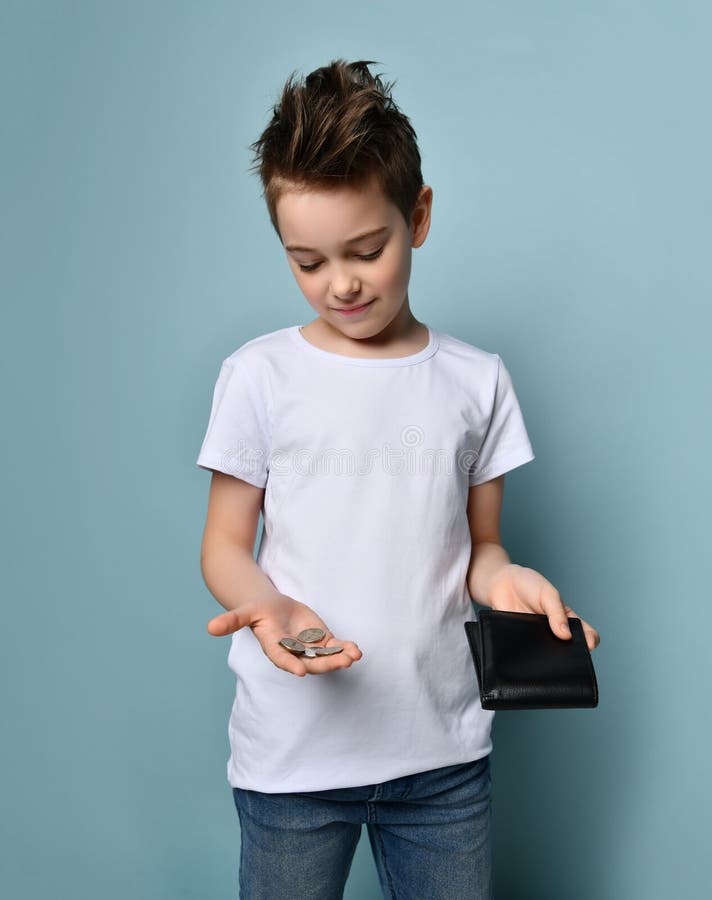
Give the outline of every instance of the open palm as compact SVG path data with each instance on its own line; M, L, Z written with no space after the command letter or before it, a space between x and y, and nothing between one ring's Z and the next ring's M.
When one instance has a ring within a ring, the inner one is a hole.
M208 633L217 636L233 633L244 627L250 627L258 640L265 655L278 667L300 677L309 674L323 674L350 666L362 657L362 652L353 641L337 639L318 615L308 606L283 593L263 600L249 602L234 610L223 613L211 619L207 625ZM321 628L326 634L322 640L308 644L314 647L343 646L342 652L327 656L314 657L296 656L278 643L284 637L295 637L305 628Z

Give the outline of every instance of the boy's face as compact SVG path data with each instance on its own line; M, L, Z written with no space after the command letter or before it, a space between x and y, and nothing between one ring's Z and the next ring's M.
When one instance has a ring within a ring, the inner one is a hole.
M386 334L395 337L414 320L408 304L408 287L412 248L422 245L429 227L432 190L424 185L409 226L398 208L386 198L374 180L361 190L346 185L327 190L289 188L277 199L276 208L279 231L290 267L304 296L325 323L344 337L361 340L379 335L393 322L393 327Z

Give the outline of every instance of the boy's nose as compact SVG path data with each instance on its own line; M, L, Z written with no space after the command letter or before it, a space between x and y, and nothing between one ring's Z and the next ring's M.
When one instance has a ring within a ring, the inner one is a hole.
M347 273L341 273L333 278L331 285L331 291L334 298L339 301L353 299L359 292L361 288L359 280L354 276Z

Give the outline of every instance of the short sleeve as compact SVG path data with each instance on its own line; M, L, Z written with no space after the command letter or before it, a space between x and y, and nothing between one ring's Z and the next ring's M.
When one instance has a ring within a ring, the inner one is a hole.
M211 411L206 433L196 463L201 468L219 471L242 479L258 487L265 487L267 482L271 435L266 406L244 365L239 359L233 356L223 361L214 389Z
M499 356L495 354L497 358L497 372L492 409L487 429L475 463L469 474L469 485L473 486L490 480L535 458L512 382L511 376Z

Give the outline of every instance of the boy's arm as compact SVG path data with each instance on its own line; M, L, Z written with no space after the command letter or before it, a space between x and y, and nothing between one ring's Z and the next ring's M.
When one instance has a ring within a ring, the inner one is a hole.
M503 499L504 483L504 474L481 485L472 486L469 490L467 511L472 544L472 550L467 579L469 593L474 601L488 607L489 584L493 575L512 561L501 544L500 533L500 518Z
M569 605L564 604L557 589L544 576L532 569L512 563L501 543L499 527L504 488L504 474L494 479L469 488L467 511L472 543L472 552L467 575L467 585L471 598L479 604L501 610L542 613L548 616L551 629L559 638L568 639L572 636L566 619L570 616L579 618ZM582 619L582 624L589 649L593 650L601 641L597 631Z
M227 610L232 610L248 602L277 596L279 592L254 559L253 550L265 490L235 477L214 471L211 481L206 521L201 548L200 564L205 583L218 602Z
M203 578L210 592L227 611L212 618L207 625L208 632L218 637L250 627L267 657L277 666L295 675L322 674L349 666L363 655L355 642L337 639L316 612L304 603L280 592L253 557L253 548L265 490L243 480L218 471L213 471L200 559ZM296 637L304 628L320 627L326 635L313 646L342 646L342 652L314 658L296 657L279 644L280 639L286 636Z

